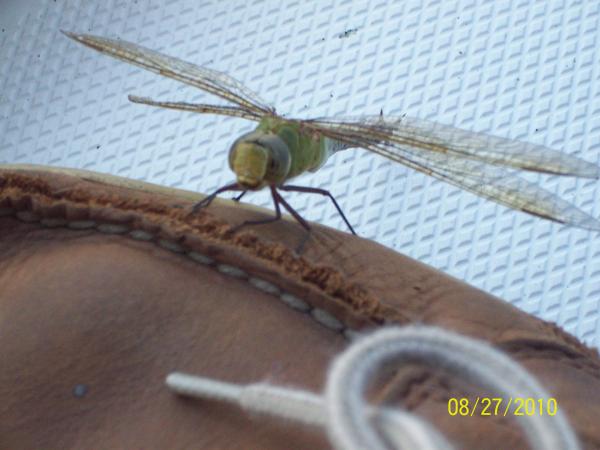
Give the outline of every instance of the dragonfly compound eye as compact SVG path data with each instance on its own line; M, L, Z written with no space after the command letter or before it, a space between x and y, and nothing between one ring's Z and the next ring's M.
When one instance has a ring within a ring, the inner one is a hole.
M285 182L290 170L291 164L291 159L290 150L287 144L278 136L274 134L266 134L258 138L257 143L268 150L269 157L268 160L267 172L265 178L268 183L274 185L278 185Z

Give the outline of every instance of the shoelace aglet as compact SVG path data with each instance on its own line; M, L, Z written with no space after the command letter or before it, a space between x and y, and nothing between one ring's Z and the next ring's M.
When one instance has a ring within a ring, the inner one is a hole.
M210 398L224 400L237 403L243 389L241 386L231 383L224 382L202 377L194 376L178 372L175 372L168 375L165 381L167 386L174 392L180 395L197 398Z

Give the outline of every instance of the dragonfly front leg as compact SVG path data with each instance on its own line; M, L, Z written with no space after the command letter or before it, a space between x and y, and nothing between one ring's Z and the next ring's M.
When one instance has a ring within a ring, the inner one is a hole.
M196 213L201 209L209 206L216 197L220 193L228 191L236 191L245 190L239 186L237 182L235 182L224 186L218 189L193 206L192 209L192 213Z
M275 187L271 186L271 191L274 199L281 203L284 207L300 224L306 231L305 235L295 250L298 255L302 255L305 245L310 237L312 229L306 220L302 218L298 212L293 209L277 191ZM281 185L279 188L281 189Z
M349 229L354 236L356 233L344 214L341 208L333 196L330 192L324 189L291 185L279 186L279 190L287 191L307 193L315 193L329 197L333 203L338 212Z
M275 188L272 186L270 187L275 210L275 216L267 219L256 220L250 221L245 221L233 228L235 232L236 231L245 226L256 225L261 225L277 221L281 219L280 201L279 200L276 193ZM248 191L245 191L241 194L243 194Z
M302 253L302 250L311 233L311 226L300 215L277 191L276 186L270 186L275 212L275 216L267 219L245 221L233 228L233 231L237 231L245 226L262 225L278 221L282 218L281 210L281 204L290 213L307 232L306 236L296 250L298 254ZM237 183L233 183L228 185L221 187L198 203L194 205L192 211L194 213L203 208L209 206L211 202L215 199L218 194L228 191L243 191L234 200L241 198L247 191Z
M243 190L240 194L232 199L234 201L239 202L244 195L249 191L247 190Z
M275 216L267 219L249 221L245 221L232 229L236 231L243 227L251 225L262 225L278 221L282 218L280 205L283 205L286 210L299 222L301 226L307 230L306 236L302 240L298 247L296 249L296 253L301 254L303 250L304 246L311 234L311 229L309 225L281 196L277 191L276 186L269 186L273 201L275 212Z
M310 233L311 232L311 228L307 221L302 218L298 212L293 209L277 191L275 187L271 187L273 197L277 199L284 207L300 224L304 228ZM279 189L283 188L280 185Z

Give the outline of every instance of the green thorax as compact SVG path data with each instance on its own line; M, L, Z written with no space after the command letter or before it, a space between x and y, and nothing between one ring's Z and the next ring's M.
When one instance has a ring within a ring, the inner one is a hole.
M328 156L327 145L327 139L319 133L303 128L300 122L292 121L270 116L267 116L261 119L256 131L279 136L285 142L289 149L291 162L290 169L286 178L287 179L297 176L306 171L316 171L326 160Z

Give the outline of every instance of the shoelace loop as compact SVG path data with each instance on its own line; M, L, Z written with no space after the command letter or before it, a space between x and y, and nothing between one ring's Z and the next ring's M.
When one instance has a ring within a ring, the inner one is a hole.
M421 418L400 408L374 407L365 402L365 392L381 367L390 363L401 364L418 361L431 367L442 368L489 390L490 396L505 398L550 398L549 394L525 369L489 344L435 327L413 325L404 327L388 327L358 338L343 352L337 356L329 371L325 393L322 397L310 392L259 383L244 386L178 373L169 374L165 383L174 391L182 395L229 401L249 411L263 413L286 419L326 428L332 443L337 450L380 450L399 449L447 450L454 448L433 426ZM512 416L522 428L532 448L536 450L580 450L577 438L560 409L554 416L544 415Z

